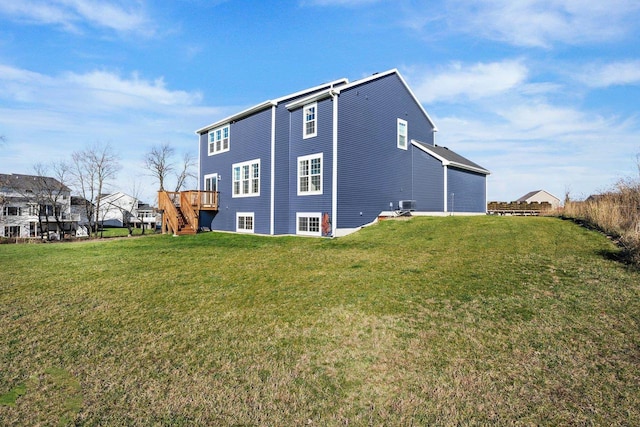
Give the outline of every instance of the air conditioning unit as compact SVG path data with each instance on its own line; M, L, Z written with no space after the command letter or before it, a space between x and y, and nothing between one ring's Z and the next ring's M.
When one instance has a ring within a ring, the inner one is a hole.
M406 211L415 211L416 207L416 201L414 200L400 200L399 203L399 210Z

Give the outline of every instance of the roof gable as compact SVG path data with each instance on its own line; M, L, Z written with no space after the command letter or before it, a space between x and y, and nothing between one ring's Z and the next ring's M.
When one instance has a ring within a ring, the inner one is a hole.
M347 85L340 87L336 89L338 93L345 90L379 79L392 75L396 75L399 79L410 95L413 100L418 106L425 117L428 120L432 127L434 132L438 131L437 127L414 93L408 85L403 77L397 69L392 69L387 71L379 73L375 73L370 76L353 82Z

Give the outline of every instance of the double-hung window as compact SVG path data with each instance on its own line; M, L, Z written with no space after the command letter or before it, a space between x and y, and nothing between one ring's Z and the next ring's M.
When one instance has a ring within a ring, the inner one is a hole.
M260 196L260 159L257 159L246 162L233 164L232 168L233 186L233 197L245 197Z
M298 195L311 195L322 194L322 166L323 154L321 153L311 155L298 157Z
M228 151L229 151L230 139L230 130L229 125L224 125L226 126L219 127L209 131L208 136L208 154L213 155Z
M303 106L303 118L304 116L303 125L303 138L308 138L317 136L317 103L314 103Z
M397 147L401 149L407 150L407 146L408 128L407 121L399 118L397 120Z

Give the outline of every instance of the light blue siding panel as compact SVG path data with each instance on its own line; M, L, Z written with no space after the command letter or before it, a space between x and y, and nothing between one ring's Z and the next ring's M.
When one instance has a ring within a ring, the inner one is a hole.
M448 210L451 212L486 212L486 176L481 174L451 167L448 167L447 173L448 177Z
M271 109L266 109L255 114L237 121L230 124L230 151L211 156L207 156L207 134L201 135L201 181L206 174L218 173L220 177L219 186L219 211L214 216L204 215L201 221L201 226L207 226L214 230L235 231L236 212L254 212L254 232L267 235L270 231L270 193ZM233 179L231 165L260 158L260 197L254 197L232 198ZM210 219L210 223L203 223Z
M415 139L429 143L433 143L433 128L397 75L392 74L342 92L339 97L338 184L338 228L356 227L372 222L381 211L388 211L391 205L397 209L399 200L415 200L417 195L413 188L411 147L409 141ZM408 121L408 150L397 149L397 118Z
M413 157L413 192L416 203L416 210L427 212L441 212L444 208L444 168L441 162L418 148L411 146Z

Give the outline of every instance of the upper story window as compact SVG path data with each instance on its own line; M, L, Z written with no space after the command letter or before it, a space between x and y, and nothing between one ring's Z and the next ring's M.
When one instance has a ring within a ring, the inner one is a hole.
M232 165L233 187L233 197L245 197L260 196L260 159L245 162Z
M3 214L6 216L20 216L22 215L22 211L21 207L7 206L5 206L3 210Z
M208 155L213 155L228 151L229 151L230 139L230 130L229 125L226 125L209 131L208 136Z
M304 106L303 111L303 118L304 116L303 125L303 138L308 138L317 136L317 103L312 103Z
M311 195L322 194L322 165L323 153L298 157L298 195Z
M407 148L408 126L406 121L402 119L398 118L397 121L397 146L398 148L406 150Z

